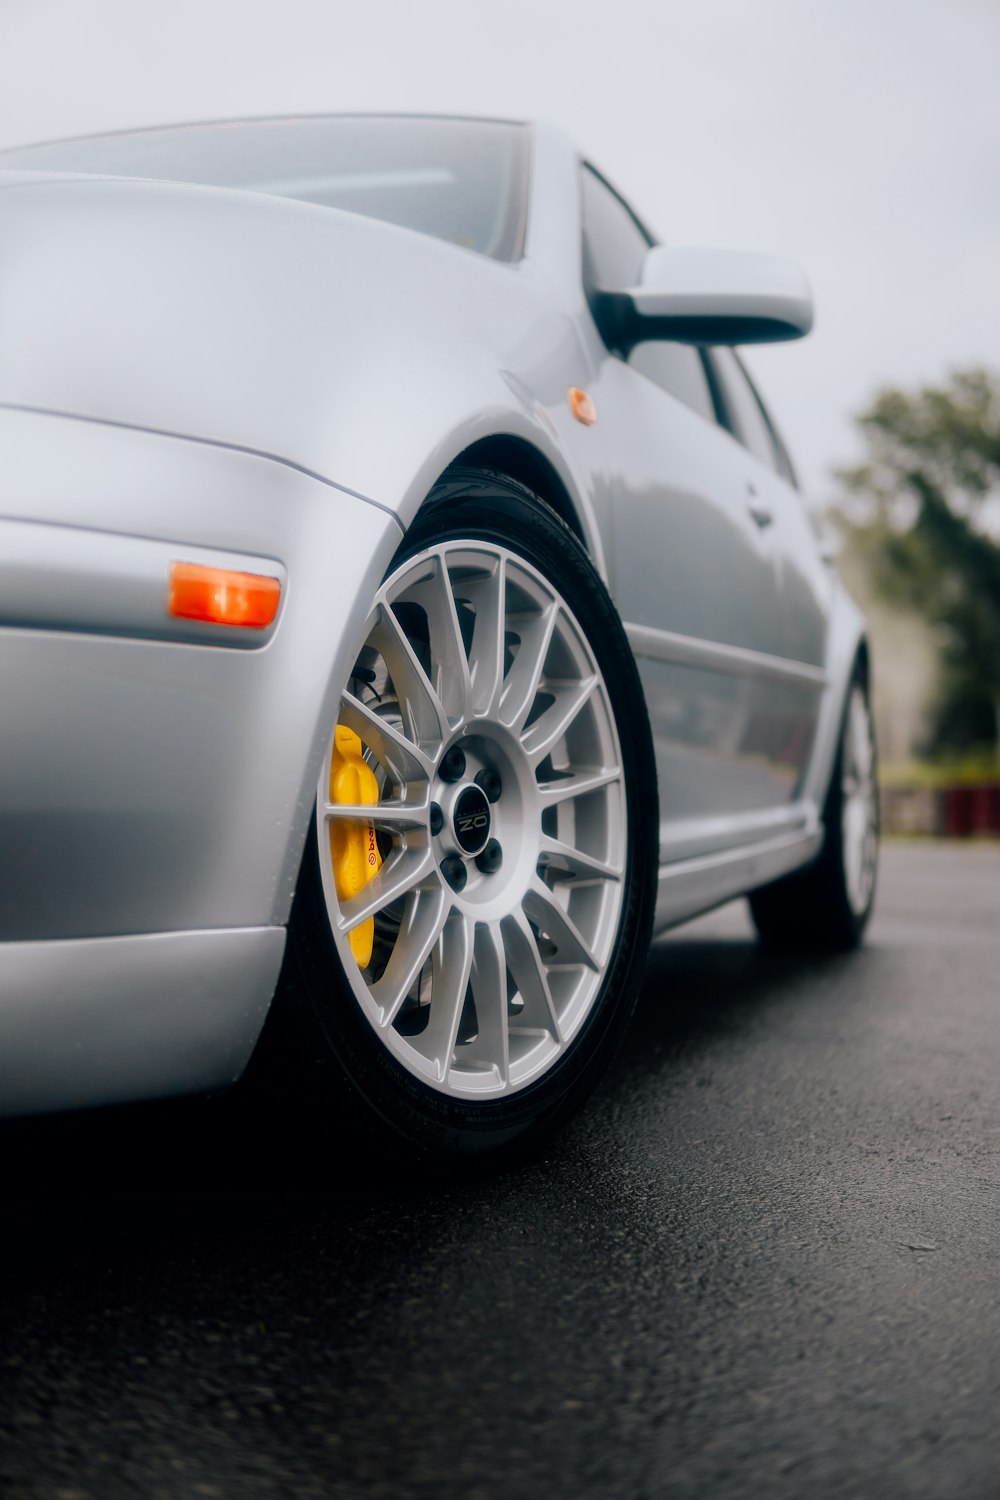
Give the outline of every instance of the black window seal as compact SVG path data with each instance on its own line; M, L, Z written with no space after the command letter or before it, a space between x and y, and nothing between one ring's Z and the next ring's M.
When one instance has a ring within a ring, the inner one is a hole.
M763 420L774 450L778 471L796 491L801 489L793 463L785 444L745 364L734 348L733 353L752 393Z
M589 171L618 202L632 220L640 234L645 240L648 248L655 246L658 242L652 232L629 203L623 196L594 164L585 158L579 158L580 165L583 170Z
M724 377L716 366L714 346L698 346L706 374L718 425L745 448L745 444L739 433L725 394Z
M588 255L583 190L583 172L589 172L623 208L646 243L647 251L659 242L628 202L588 158L578 157L578 183L580 194L580 225L581 279L585 296L600 331L603 322L598 313L599 299L607 289L601 288L592 278ZM609 346L609 352L621 354ZM602 339L607 342L602 331Z

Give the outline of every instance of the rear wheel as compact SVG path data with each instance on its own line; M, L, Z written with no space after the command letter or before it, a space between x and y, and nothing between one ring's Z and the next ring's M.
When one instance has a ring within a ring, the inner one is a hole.
M861 940L873 907L877 869L879 833L876 746L867 683L861 672L857 672L848 695L839 744L823 815L825 835L821 857L811 866L755 892L750 896L750 909L761 939L776 946L846 949L856 946Z
M329 1099L369 1138L402 1154L442 1162L517 1152L537 1143L581 1105L610 1059L634 1004L648 941L655 884L658 823L651 745L633 659L611 601L576 538L520 485L467 470L445 479L420 514L375 598L340 705L317 795L315 826L293 912L291 941L313 1058Z

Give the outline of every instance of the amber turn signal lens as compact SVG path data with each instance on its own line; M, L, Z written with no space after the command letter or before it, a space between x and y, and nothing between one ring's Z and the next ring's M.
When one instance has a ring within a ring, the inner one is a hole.
M167 608L170 616L243 628L264 629L274 621L280 601L282 584L277 578L180 562L171 565Z
M570 387L567 393L568 401L572 412L576 419L585 425L593 425L597 419L596 407L590 395L580 388Z

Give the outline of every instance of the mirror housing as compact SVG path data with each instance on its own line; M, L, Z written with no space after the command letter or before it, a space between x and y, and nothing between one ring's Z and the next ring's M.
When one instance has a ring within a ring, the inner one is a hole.
M737 345L782 341L804 337L813 325L813 302L808 280L795 262L765 254L729 250L653 246L645 256L639 285L626 291L598 291L595 298L595 317L608 344L625 354L640 342L659 339L696 344Z

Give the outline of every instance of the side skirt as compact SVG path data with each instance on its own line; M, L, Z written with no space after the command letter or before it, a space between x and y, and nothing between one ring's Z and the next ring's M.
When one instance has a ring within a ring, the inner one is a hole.
M654 925L657 933L709 910L808 864L820 854L824 833L818 822L813 822L806 830L770 838L748 846L675 862L660 867Z

